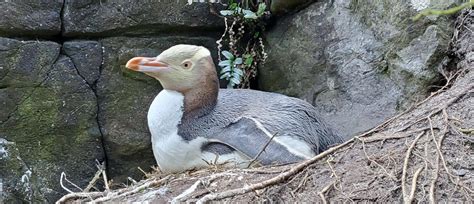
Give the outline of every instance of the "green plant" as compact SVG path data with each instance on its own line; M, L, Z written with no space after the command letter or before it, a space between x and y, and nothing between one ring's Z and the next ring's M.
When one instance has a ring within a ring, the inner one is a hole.
M474 0L469 0L471 1L462 4L458 6L444 10L426 9L421 12L411 19L414 21L416 21L425 16L436 15L451 15L456 13L460 11L465 8L469 8L474 6Z
M239 85L244 74L242 70L243 69L238 68L242 65L242 58L236 58L233 54L228 51L221 51L222 55L227 59L225 60L221 60L218 65L223 68L221 70L221 75L220 79L225 79L229 81L227 87L232 89L235 85Z
M238 3L231 0L228 5L226 10L221 10L220 13L224 18L225 24L225 30L221 38L217 41L219 54L219 66L221 67L220 78L228 81L227 87L232 88L236 87L243 88L249 88L251 80L256 77L258 65L264 63L267 57L263 41L263 34L265 27L264 18L269 15L266 3L260 0L252 1L253 0L242 1ZM221 56L225 58L223 60Z

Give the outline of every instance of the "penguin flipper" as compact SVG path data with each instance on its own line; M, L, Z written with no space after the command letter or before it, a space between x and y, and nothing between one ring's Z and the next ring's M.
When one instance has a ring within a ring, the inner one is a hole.
M295 163L304 159L293 154L284 146L279 143L274 139L272 139L272 135L260 124L252 118L242 117L236 121L228 125L215 135L210 136L211 143L219 143L223 145L212 146L217 148L223 153L232 149L238 151L250 158L256 158L259 153L257 160L262 165ZM278 134L277 132L272 134Z

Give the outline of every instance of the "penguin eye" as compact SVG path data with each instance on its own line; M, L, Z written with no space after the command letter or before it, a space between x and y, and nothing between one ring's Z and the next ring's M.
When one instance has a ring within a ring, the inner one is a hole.
M192 63L188 61L184 61L186 62L183 62L182 66L186 69L187 69L191 68L192 64Z

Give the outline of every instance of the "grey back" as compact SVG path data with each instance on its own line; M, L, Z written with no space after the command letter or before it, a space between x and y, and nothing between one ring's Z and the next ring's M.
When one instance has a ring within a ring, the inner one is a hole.
M310 144L314 152L318 153L327 149L329 145L342 142L342 138L335 134L328 127L319 117L315 109L311 104L299 99L279 94L245 89L220 89L216 107L208 114L197 118L192 118L184 119L180 125L178 134L187 140L191 140L197 137L205 137L211 139L225 139L229 137L222 135L223 130L243 117L252 118L257 120L272 134L277 134L276 137L283 136L291 136L296 137ZM248 141L255 139L261 140L261 137L249 138ZM247 136L252 137L252 135Z

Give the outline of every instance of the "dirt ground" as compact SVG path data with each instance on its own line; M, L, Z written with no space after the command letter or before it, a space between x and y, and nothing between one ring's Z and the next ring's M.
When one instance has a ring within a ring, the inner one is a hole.
M192 202L205 203L209 201L218 201L243 203L250 202L316 202L320 203L335 202L453 202L472 203L474 199L474 44L474 13L471 9L458 17L457 30L453 37L453 42L450 49L457 60L455 70L443 72L447 81L446 85L409 109L375 128L302 163L284 166L226 170L217 168L172 175L164 175L154 174L132 186L108 192L76 193L67 195L57 202L80 202L84 201L107 202L142 202L147 201L151 203L180 202Z

